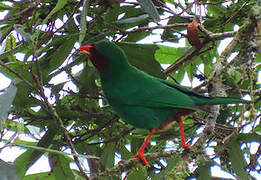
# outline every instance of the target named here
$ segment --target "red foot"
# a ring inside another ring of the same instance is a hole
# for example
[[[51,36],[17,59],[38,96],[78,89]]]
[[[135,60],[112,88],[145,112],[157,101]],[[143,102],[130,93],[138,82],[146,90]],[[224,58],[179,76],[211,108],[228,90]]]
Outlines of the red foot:
[[[185,149],[189,149],[191,146],[188,144],[184,144],[181,146]]]
[[[146,164],[147,166],[148,162],[144,156],[144,154],[143,153],[139,153],[139,152],[134,156],[131,158],[139,158],[145,166]]]
[[[152,135],[156,132],[157,128],[154,128],[154,130],[153,128],[149,134],[140,148],[135,156],[131,157],[134,158],[138,158],[142,161],[145,166],[146,164],[147,166],[148,162],[144,156],[144,150]]]
[[[182,147],[185,149],[189,149],[190,147],[190,145],[186,143],[184,135],[183,125],[181,117],[179,117],[178,122],[179,120],[180,132],[182,144]]]

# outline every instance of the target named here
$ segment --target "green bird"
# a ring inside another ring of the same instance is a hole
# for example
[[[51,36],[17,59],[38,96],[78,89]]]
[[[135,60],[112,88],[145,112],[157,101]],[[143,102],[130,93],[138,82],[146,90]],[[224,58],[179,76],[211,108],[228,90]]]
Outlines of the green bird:
[[[144,150],[152,135],[159,130],[164,130],[174,122],[179,122],[181,138],[183,148],[190,148],[190,145],[186,143],[183,128],[181,117],[199,110],[207,111],[203,106],[207,104],[219,104],[223,103],[227,104],[236,103],[241,103],[245,102],[244,100],[232,98],[215,97],[215,98],[205,96],[197,93],[186,87],[157,78],[147,74],[131,65],[128,61],[126,56],[122,49],[114,43],[107,40],[103,40],[91,45],[79,47],[80,52],[85,53],[99,72],[101,80],[101,85],[105,96],[111,106],[118,115],[126,122],[137,128],[149,129],[151,131],[134,158],[139,158],[145,165],[149,163],[144,156]]]

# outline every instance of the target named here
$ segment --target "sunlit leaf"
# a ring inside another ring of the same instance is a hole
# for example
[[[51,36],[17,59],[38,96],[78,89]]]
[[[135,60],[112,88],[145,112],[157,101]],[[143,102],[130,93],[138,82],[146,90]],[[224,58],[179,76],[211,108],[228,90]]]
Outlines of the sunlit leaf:
[[[3,125],[8,116],[8,112],[10,111],[11,105],[16,95],[17,89],[12,83],[8,88],[5,89],[0,91],[0,129],[2,132],[3,126]]]
[[[17,172],[19,177],[20,178],[24,177],[25,174],[29,167],[31,167],[44,153],[45,152],[29,149],[18,157],[16,159],[14,163],[18,168]],[[56,129],[49,129],[41,139],[37,145],[37,146],[42,147],[48,147],[51,143],[56,133]]]
[[[86,20],[87,22],[86,17],[88,13],[89,1],[90,0],[84,0],[83,3],[83,9],[81,13],[81,27],[79,39],[79,43],[81,44],[86,34]]]
[[[136,179],[143,180],[147,180],[147,175],[145,167],[139,166],[135,171],[131,171],[127,176],[127,180],[138,180]]]
[[[206,180],[211,179],[211,167],[212,163],[208,161],[205,161],[200,163],[199,171],[199,175],[198,180]]]
[[[60,10],[67,4],[67,0],[58,0],[56,5],[48,15],[43,21],[43,24],[47,23],[48,21],[52,16],[54,14]]]
[[[159,49],[157,50],[155,54],[155,58],[161,63],[167,64],[171,64],[173,63],[185,53],[185,49],[183,48],[177,48],[165,46],[158,45]]]
[[[160,20],[160,17],[158,12],[156,8],[151,0],[140,0],[138,1],[139,3],[146,13],[147,13],[153,18],[158,21]]]
[[[100,158],[102,165],[103,163],[104,168],[109,168],[113,167],[114,163],[115,153],[116,148],[115,150],[115,144],[113,143],[108,143],[106,144],[105,144],[103,152],[101,156],[101,160]]]
[[[118,45],[123,49],[127,56],[130,63],[135,66],[149,74],[157,77],[164,78],[165,76],[161,70],[161,67],[159,63],[155,60],[154,55],[155,51],[159,48],[156,45],[144,44],[121,43],[120,43]]]
[[[247,164],[245,160],[244,155],[240,147],[240,142],[238,142],[236,136],[231,140],[231,141],[229,145],[229,155],[231,160],[231,164],[233,169],[235,173],[238,177],[240,179],[249,179],[249,177],[246,170]]]
[[[117,21],[115,22],[121,24],[124,23],[136,23],[142,21],[147,18],[148,18],[148,16],[146,13],[145,15],[141,15],[137,17],[133,17],[124,19],[121,19]]]
[[[74,176],[71,169],[70,168],[70,161],[68,159],[61,155],[53,154],[51,154],[48,156],[49,160],[50,165],[51,163],[52,171],[56,179],[74,179]]]

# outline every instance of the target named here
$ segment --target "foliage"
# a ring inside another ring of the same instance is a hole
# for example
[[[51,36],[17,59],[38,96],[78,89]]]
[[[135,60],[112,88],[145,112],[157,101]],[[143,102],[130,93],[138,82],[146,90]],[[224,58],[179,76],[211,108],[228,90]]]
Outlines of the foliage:
[[[48,0],[36,1],[23,0],[19,1],[8,0],[0,2],[0,12],[7,13],[0,21],[1,44],[0,57],[0,72],[12,80],[17,90],[16,97],[0,94],[0,107],[7,107],[0,110],[2,127],[1,132],[2,149],[11,146],[23,147],[27,150],[14,161],[20,179],[120,179],[123,171],[127,172],[127,179],[184,179],[194,177],[198,179],[209,179],[216,174],[211,171],[212,166],[218,166],[239,179],[248,179],[255,174],[260,174],[261,137],[260,116],[261,93],[257,78],[260,70],[261,2],[252,0],[242,1],[205,0],[188,2],[161,0],[142,0],[138,2],[119,0],[62,0],[52,1]],[[212,95],[222,95],[241,98],[245,96],[250,97],[253,102],[246,105],[239,104],[234,106],[222,105],[218,111],[220,115],[215,119],[200,112],[184,118],[185,133],[191,143],[198,142],[188,151],[182,151],[178,137],[179,130],[176,124],[168,131],[156,133],[152,139],[155,143],[147,146],[147,158],[150,162],[150,166],[142,166],[137,159],[130,159],[135,153],[148,133],[146,130],[136,129],[125,123],[116,115],[106,101],[100,86],[98,73],[86,57],[78,53],[79,44],[89,44],[105,38],[115,41],[125,51],[131,63],[142,70],[152,75],[180,83],[187,74],[190,81],[200,80],[200,84],[194,90]],[[201,47],[191,47],[188,43],[182,47],[174,46],[186,37],[186,28],[196,14],[195,5],[199,6],[205,14],[199,15],[202,23],[198,25],[201,41]],[[44,154],[48,157],[51,171],[25,175],[28,169]],[[136,43],[147,37],[152,37],[156,34],[161,37],[161,41],[153,44]],[[222,53],[217,52],[222,39],[234,38]],[[2,163],[0,168],[1,176],[9,174],[14,168],[3,172],[10,164]],[[34,141],[19,139],[21,134],[30,135]],[[40,139],[29,127],[39,127]],[[163,152],[171,143],[174,152]],[[123,162],[117,165],[114,160],[120,155]],[[78,170],[74,170],[70,167],[70,163],[77,163]],[[159,17],[167,21],[166,26],[157,21]],[[5,88],[6,94],[14,93],[13,89]],[[5,134],[14,130],[14,136],[10,137]],[[172,46],[158,44],[161,42],[170,42]],[[167,64],[168,68],[163,70],[159,64]],[[209,121],[217,124],[209,128]],[[87,165],[82,163],[85,158],[88,162],[88,172]],[[236,25],[240,27],[238,32],[234,31]],[[159,34],[159,29],[164,29]],[[5,114],[9,111],[8,118]],[[130,145],[130,151],[126,146]],[[68,155],[68,149],[72,155]]]

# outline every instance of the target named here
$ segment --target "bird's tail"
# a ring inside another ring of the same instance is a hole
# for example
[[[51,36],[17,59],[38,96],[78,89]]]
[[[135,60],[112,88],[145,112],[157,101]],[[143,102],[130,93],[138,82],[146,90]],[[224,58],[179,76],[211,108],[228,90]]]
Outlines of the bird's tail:
[[[210,112],[209,107],[206,105],[223,104],[235,104],[239,103],[248,104],[252,102],[250,101],[244,100],[242,99],[226,97],[193,97],[193,98],[197,105],[199,109],[206,112]]]
[[[252,102],[250,101],[249,101],[241,99],[226,97],[196,97],[196,99],[194,99],[196,103],[196,104],[200,105],[207,104],[235,104],[239,103],[248,104]]]

